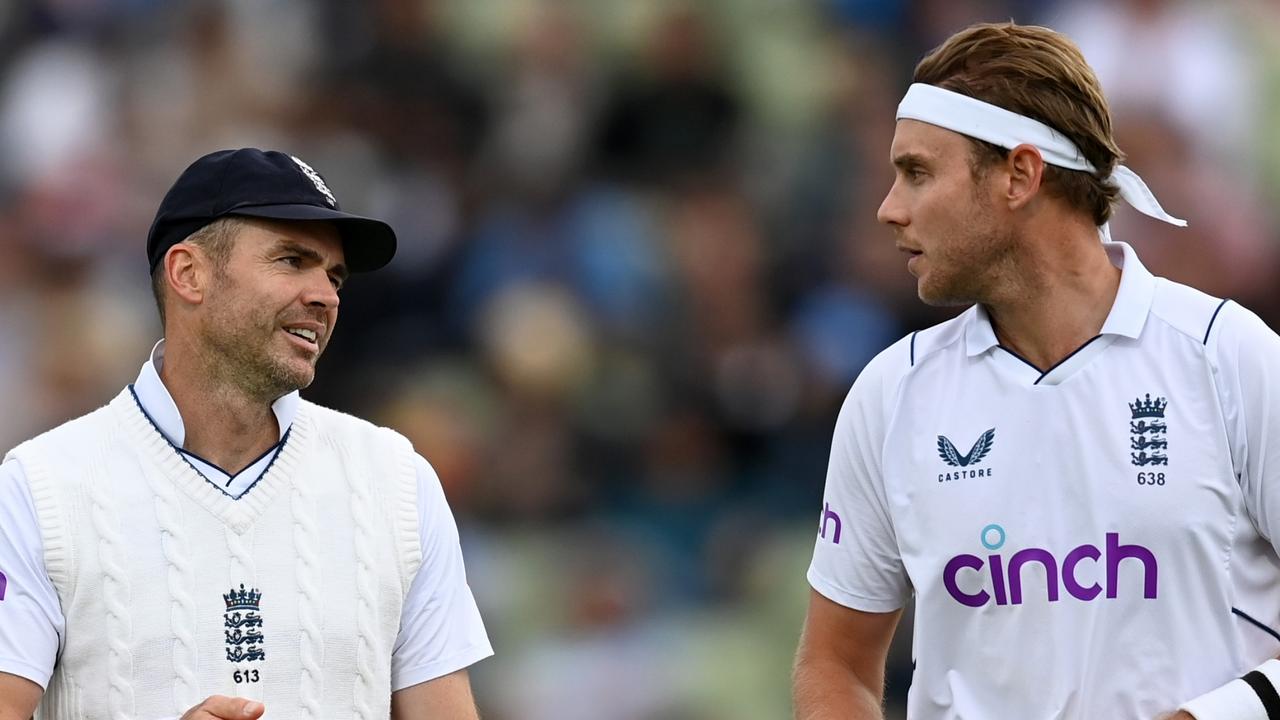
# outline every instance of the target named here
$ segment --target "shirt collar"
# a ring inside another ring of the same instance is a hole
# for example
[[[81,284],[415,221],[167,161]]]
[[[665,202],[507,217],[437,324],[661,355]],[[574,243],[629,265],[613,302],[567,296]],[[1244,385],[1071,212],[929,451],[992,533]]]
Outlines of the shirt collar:
[[[142,408],[165,437],[177,448],[183,447],[185,440],[185,427],[179,411],[168,390],[161,379],[160,372],[163,366],[165,341],[161,338],[152,349],[149,359],[143,366],[134,384],[134,391]],[[293,391],[277,399],[272,405],[279,429],[279,435],[282,440],[295,418],[300,400],[299,391]]]
[[[1130,245],[1122,242],[1104,242],[1103,246],[1112,264],[1121,269],[1122,273],[1117,295],[1101,330],[1100,335],[1117,335],[1132,338],[1139,337],[1147,319],[1155,292],[1155,278],[1143,265]],[[983,305],[975,305],[968,313],[966,333],[966,354],[971,357],[986,352],[999,344],[991,324],[989,315]]]

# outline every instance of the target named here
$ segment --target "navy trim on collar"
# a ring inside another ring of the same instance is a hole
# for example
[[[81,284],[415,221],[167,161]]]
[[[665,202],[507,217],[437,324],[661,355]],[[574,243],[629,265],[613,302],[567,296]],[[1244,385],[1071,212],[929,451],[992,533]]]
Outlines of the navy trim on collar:
[[[250,467],[267,454],[274,451],[275,455],[254,481],[238,496],[229,494],[223,487],[209,478],[192,463],[188,457],[188,452],[177,446],[162,432],[143,406],[136,393],[133,384],[129,384],[128,389],[137,407],[144,417],[156,432],[195,473],[225,496],[234,500],[238,500],[246,496],[270,470],[279,456],[290,436],[292,430],[291,426],[284,434],[280,441],[265,453],[245,467]],[[191,452],[190,455],[221,470],[223,469]],[[232,474],[231,479],[236,477]]]
[[[1131,338],[1139,337],[1144,327],[1154,299],[1156,278],[1140,261],[1135,252],[1127,243],[1112,242],[1102,244],[1112,263],[1122,270],[1120,284],[1111,309],[1098,335],[1119,335]],[[986,308],[981,305],[976,305],[966,313],[965,343],[967,355],[973,357],[1000,345]]]

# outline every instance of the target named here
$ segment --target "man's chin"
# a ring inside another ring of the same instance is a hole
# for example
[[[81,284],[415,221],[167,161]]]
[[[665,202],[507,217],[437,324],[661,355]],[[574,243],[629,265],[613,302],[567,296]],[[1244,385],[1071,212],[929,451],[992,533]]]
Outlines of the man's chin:
[[[952,307],[967,306],[973,304],[972,293],[962,291],[958,289],[941,283],[929,282],[930,278],[926,276],[919,279],[917,284],[918,298],[927,305],[934,307]]]
[[[298,390],[304,389],[313,383],[315,376],[315,368],[309,364],[292,362],[276,365],[272,378],[275,394],[279,397]]]
[[[307,388],[312,384],[315,378],[315,372],[313,367],[307,372],[299,372],[294,374],[289,378],[290,382],[288,383],[289,387],[286,393]]]

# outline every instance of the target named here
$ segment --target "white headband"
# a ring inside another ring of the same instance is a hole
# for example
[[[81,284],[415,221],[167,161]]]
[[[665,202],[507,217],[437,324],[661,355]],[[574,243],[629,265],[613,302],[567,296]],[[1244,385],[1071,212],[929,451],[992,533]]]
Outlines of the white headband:
[[[985,141],[1010,150],[1021,144],[1031,144],[1040,151],[1045,162],[1065,169],[1095,173],[1096,169],[1083,155],[1077,146],[1062,134],[1046,124],[972,97],[927,84],[916,83],[911,85],[898,107],[896,118],[917,120]],[[1108,179],[1118,186],[1121,198],[1141,213],[1176,226],[1185,227],[1188,223],[1167,213],[1141,178],[1127,167],[1118,164]]]

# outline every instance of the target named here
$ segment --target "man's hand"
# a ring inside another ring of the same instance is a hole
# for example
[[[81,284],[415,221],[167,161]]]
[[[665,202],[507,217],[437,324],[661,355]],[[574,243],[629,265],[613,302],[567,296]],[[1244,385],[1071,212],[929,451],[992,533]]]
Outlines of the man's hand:
[[[238,697],[215,696],[210,697],[184,714],[180,720],[255,720],[263,715],[265,709],[262,703]]]

